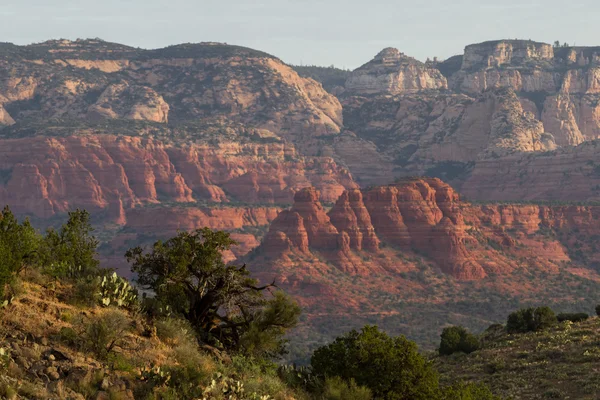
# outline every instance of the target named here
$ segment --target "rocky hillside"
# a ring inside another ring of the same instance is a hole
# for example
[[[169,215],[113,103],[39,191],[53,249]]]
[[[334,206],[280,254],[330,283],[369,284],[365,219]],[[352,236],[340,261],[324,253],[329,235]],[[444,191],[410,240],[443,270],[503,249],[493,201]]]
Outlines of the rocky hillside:
[[[393,48],[386,48],[376,55],[373,60],[357,69],[350,74],[345,83],[346,90],[353,94],[399,94],[405,92],[415,92],[425,90],[447,89],[448,85],[446,79],[439,70],[426,65],[404,54]]]
[[[334,202],[347,189],[390,183],[397,177],[422,175],[442,177],[473,200],[596,200],[600,180],[593,167],[600,163],[593,150],[596,129],[595,95],[596,52],[591,48],[559,48],[527,41],[500,41],[467,46],[465,54],[442,62],[436,60],[422,63],[392,48],[384,49],[371,61],[351,72],[331,68],[297,67],[299,73],[275,57],[259,51],[217,43],[183,44],[155,50],[144,50],[98,40],[55,40],[27,46],[0,44],[0,202],[8,204],[18,213],[48,220],[79,206],[91,210],[106,233],[105,257],[122,252],[121,242],[144,241],[144,235],[156,235],[127,222],[161,209],[157,225],[189,227],[182,215],[222,215],[224,207],[238,215],[260,213],[289,206],[298,189],[316,187],[325,203]],[[257,245],[272,218],[267,220],[248,218],[239,223],[206,222],[235,232],[244,244],[241,255]],[[311,77],[322,80],[329,92]]]
[[[529,160],[533,158],[543,174],[555,166],[551,152],[561,148],[567,149],[598,138],[599,120],[596,115],[598,99],[597,77],[600,67],[597,48],[569,47],[554,48],[550,45],[531,41],[503,40],[466,46],[464,55],[440,62],[419,63],[393,49],[386,49],[371,61],[353,72],[347,80],[345,90],[340,95],[344,110],[344,123],[348,135],[366,143],[362,145],[377,155],[378,170],[365,170],[354,157],[355,153],[347,138],[339,138],[336,148],[339,157],[347,162],[355,176],[363,184],[384,184],[389,175],[406,176],[423,174],[447,179],[474,199],[540,199],[582,200],[598,198],[590,190],[599,184],[594,176],[587,176],[584,183],[579,181],[567,182],[566,192],[549,194],[544,186],[549,181],[556,182],[554,176],[539,180],[537,173],[521,169],[519,179],[509,177],[506,181],[526,180],[530,184],[522,188],[513,188],[498,197],[498,188],[484,187],[476,192],[472,188],[481,186],[483,180],[504,180],[504,174],[497,171],[517,159]],[[574,156],[561,171],[585,169],[586,162],[598,162]],[[407,67],[414,72],[407,85],[385,84],[407,73]],[[569,155],[586,150],[565,150]]]
[[[546,331],[523,334],[506,334],[499,326],[491,327],[482,336],[483,349],[468,355],[461,353],[433,358],[435,364],[442,372],[442,382],[451,382],[462,379],[474,379],[485,382],[490,385],[495,393],[512,399],[597,399],[600,393],[600,388],[596,380],[599,355],[597,344],[600,337],[600,319],[594,317],[582,322],[564,322]]]
[[[280,213],[272,223],[260,246],[244,258],[264,281],[274,280],[296,297],[309,311],[308,325],[326,335],[340,326],[351,326],[359,321],[374,322],[432,345],[435,336],[424,337],[422,333],[430,323],[438,329],[448,323],[461,323],[480,329],[501,318],[501,314],[517,304],[535,304],[549,299],[563,309],[578,305],[590,309],[598,297],[593,288],[600,288],[600,279],[596,267],[599,262],[595,240],[600,233],[599,207],[578,205],[492,204],[472,204],[461,200],[452,188],[436,178],[403,180],[392,185],[344,192],[332,207],[323,207],[316,189],[304,189],[297,193],[293,207]],[[430,318],[423,318],[418,313],[428,313]]]
[[[106,400],[162,399],[167,398],[190,399],[194,398],[217,399],[223,396],[239,400],[262,398],[287,400],[312,398],[302,390],[289,387],[278,376],[276,366],[263,359],[266,369],[259,369],[257,361],[198,344],[189,326],[173,318],[150,322],[139,308],[135,311],[122,308],[99,307],[90,302],[95,294],[79,292],[76,285],[58,281],[51,282],[37,271],[32,271],[21,285],[19,295],[10,305],[0,308],[0,398],[11,400],[83,400],[87,399]]]
[[[152,218],[156,226],[168,225],[174,229],[191,227],[190,222],[236,231],[247,252],[261,236],[238,231],[246,229],[261,230],[272,218],[239,217],[234,223],[214,217],[212,223],[207,215],[223,215],[223,206],[236,215],[263,215],[291,202],[296,191],[304,187],[316,187],[333,201],[346,189],[357,187],[349,171],[337,162],[322,144],[341,132],[342,110],[339,101],[312,79],[303,78],[277,58],[255,50],[215,43],[185,44],[157,50],[143,50],[97,40],[55,40],[28,46],[0,45],[0,169],[0,203],[9,205],[18,213],[46,220],[57,217],[77,207],[90,210],[99,224],[119,242],[141,240],[138,235],[156,235],[148,223],[138,231],[141,215],[155,214],[158,206],[161,214]],[[104,247],[106,257],[123,249]],[[197,218],[189,219],[189,207]]]
[[[0,45],[0,200],[41,227],[53,223],[67,211],[79,207],[90,210],[97,225],[104,265],[120,267],[125,249],[182,231],[205,226],[229,231],[240,244],[226,258],[244,260],[266,279],[276,277],[309,308],[306,327],[322,326],[322,337],[302,338],[307,345],[362,322],[375,322],[431,345],[438,328],[448,322],[461,322],[474,308],[476,317],[468,319],[471,327],[482,328],[519,302],[536,302],[552,293],[559,309],[592,302],[597,284],[595,239],[598,234],[596,206],[571,203],[598,200],[600,178],[596,136],[600,125],[596,110],[598,57],[595,48],[559,48],[528,41],[500,41],[468,46],[462,56],[422,63],[389,47],[355,71],[304,69],[300,74],[276,57],[250,49],[216,43],[184,44],[156,50],[144,50],[98,40],[55,40],[28,46]],[[537,200],[539,204],[479,205],[462,201],[452,188],[436,179],[393,181],[415,175],[443,178],[470,200]],[[433,330],[414,323],[425,316]],[[543,203],[548,200],[569,202],[561,205]],[[311,77],[322,79],[327,89]]]

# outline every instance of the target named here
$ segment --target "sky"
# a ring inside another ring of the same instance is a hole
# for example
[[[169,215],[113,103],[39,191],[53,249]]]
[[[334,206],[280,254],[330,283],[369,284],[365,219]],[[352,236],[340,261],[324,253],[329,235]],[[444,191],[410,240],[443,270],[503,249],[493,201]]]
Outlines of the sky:
[[[0,42],[27,44],[53,39],[99,38],[142,48],[158,48],[178,43],[216,41],[250,47],[270,53],[290,64],[319,65],[353,69],[365,63],[385,47],[396,47],[406,54],[421,60],[436,56],[441,59],[462,53],[466,45],[488,40],[516,38],[552,43],[556,40],[578,45],[600,45],[600,1],[594,0],[426,0],[188,0],[0,0]]]

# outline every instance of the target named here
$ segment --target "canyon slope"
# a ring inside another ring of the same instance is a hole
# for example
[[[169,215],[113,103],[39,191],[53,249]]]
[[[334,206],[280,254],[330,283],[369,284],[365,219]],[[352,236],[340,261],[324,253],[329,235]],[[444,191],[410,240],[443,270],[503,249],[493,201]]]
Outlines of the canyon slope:
[[[338,327],[356,326],[360,322],[377,323],[395,332],[407,334],[430,346],[435,344],[441,327],[451,323],[460,323],[477,330],[502,319],[502,314],[521,304],[552,304],[559,309],[592,309],[599,299],[600,277],[597,239],[600,235],[600,206],[534,204],[473,204],[465,201],[447,184],[436,178],[402,180],[391,185],[345,191],[331,208],[322,205],[319,191],[313,188],[303,189],[296,194],[294,204],[290,209],[282,211],[272,223],[260,246],[242,258],[264,282],[274,281],[300,301],[306,310],[308,331],[319,331],[327,338],[338,331]],[[425,338],[422,331],[434,332]]]
[[[549,200],[578,201],[597,200],[600,177],[595,168],[600,162],[594,150],[600,125],[596,111],[598,56],[595,48],[557,47],[530,41],[503,40],[467,46],[463,55],[446,60],[421,62],[389,47],[355,71],[298,67],[297,71],[274,56],[255,50],[213,42],[175,45],[163,49],[145,50],[95,39],[74,41],[56,40],[25,46],[0,43],[0,202],[10,205],[20,214],[49,220],[77,207],[90,209],[104,228],[133,242],[134,225],[128,226],[128,216],[163,210],[156,226],[176,220],[182,227],[191,225],[182,219],[190,207],[209,214],[211,209],[281,209],[291,204],[296,192],[308,186],[318,189],[324,202],[333,203],[345,190],[392,183],[397,178],[422,175],[443,178],[472,200]],[[248,246],[257,244],[270,221],[217,224],[212,227],[230,226]]]
[[[438,338],[421,336],[451,322],[479,329],[502,318],[517,305],[551,301],[564,310],[588,306],[599,299],[596,246],[600,187],[600,153],[596,152],[600,133],[600,48],[558,47],[530,41],[503,40],[466,46],[464,54],[444,61],[420,61],[388,47],[355,71],[313,67],[293,67],[274,56],[256,50],[213,42],[177,45],[149,51],[94,39],[72,41],[58,39],[22,47],[0,42],[0,201],[41,227],[62,219],[67,211],[82,207],[90,211],[101,242],[102,265],[129,271],[122,256],[129,247],[205,226],[230,232],[239,245],[226,254],[227,261],[246,262],[264,281],[275,279],[306,306],[306,327],[321,327],[322,337],[303,337],[295,342],[310,345],[367,321],[431,344]]]
[[[303,78],[277,58],[255,50],[217,43],[184,44],[157,50],[144,50],[94,39],[73,41],[54,40],[28,46],[0,45],[0,203],[7,204],[20,215],[27,215],[37,220],[53,220],[70,210],[81,207],[89,210],[102,230],[105,256],[113,260],[123,257],[124,246],[172,234],[178,229],[191,229],[203,226],[232,231],[244,246],[238,252],[251,250],[281,206],[291,204],[295,192],[304,187],[316,187],[332,202],[346,189],[358,187],[347,168],[337,163],[330,152],[322,151],[322,139],[338,135],[342,128],[342,108],[337,98],[327,92],[315,80]]]
[[[335,148],[340,158],[345,160],[361,185],[389,183],[389,176],[401,177],[419,175],[440,177],[450,182],[466,196],[474,200],[553,200],[574,201],[597,200],[598,178],[593,167],[599,160],[589,143],[596,143],[600,130],[598,77],[600,73],[600,47],[559,47],[531,41],[501,40],[466,46],[464,54],[444,61],[437,60],[420,63],[394,49],[385,49],[370,62],[348,74],[345,86],[335,89],[344,107],[344,124],[347,135],[337,139]],[[367,148],[377,165],[361,163],[356,146]],[[561,188],[553,192],[548,185]]]

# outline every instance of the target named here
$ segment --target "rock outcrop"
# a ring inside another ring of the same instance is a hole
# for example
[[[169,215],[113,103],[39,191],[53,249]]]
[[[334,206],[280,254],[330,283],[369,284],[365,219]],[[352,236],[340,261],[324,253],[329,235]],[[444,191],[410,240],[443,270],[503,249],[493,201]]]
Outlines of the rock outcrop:
[[[471,204],[462,200],[452,188],[436,178],[403,180],[394,184],[367,189],[346,191],[326,215],[314,189],[302,189],[292,209],[279,213],[259,247],[239,261],[248,263],[257,277],[266,282],[274,280],[307,309],[307,323],[312,330],[318,327],[336,332],[344,330],[338,324],[360,325],[368,321],[381,323],[420,338],[418,326],[433,324],[440,331],[448,321],[472,321],[474,315],[486,319],[482,329],[491,321],[502,320],[515,305],[507,305],[507,298],[530,302],[542,302],[551,291],[554,301],[570,303],[574,296],[584,301],[580,295],[600,282],[597,270],[600,260],[596,239],[600,232],[600,207],[596,205],[491,204]],[[438,336],[426,338],[433,347],[440,341]],[[491,319],[489,314],[499,307],[503,310]],[[580,286],[575,291],[564,282]]]
[[[346,92],[352,94],[395,94],[425,90],[431,90],[448,89],[447,81],[440,71],[431,66],[425,64],[405,55],[394,48],[386,48],[376,55],[374,59],[368,63],[353,71],[348,78],[345,85]]]
[[[467,237],[462,215],[458,205],[458,197],[449,186],[436,179],[415,181],[367,190],[364,194],[359,190],[345,191],[327,215],[319,201],[317,190],[305,188],[297,194],[292,209],[281,214],[273,223],[264,241],[264,251],[272,257],[277,257],[293,250],[305,254],[310,251],[320,251],[343,271],[352,270],[364,275],[372,272],[368,266],[358,266],[354,252],[379,253],[381,242],[396,246],[408,251],[418,250],[429,254],[447,272],[462,279],[481,279],[486,273],[467,251],[465,244]],[[279,253],[270,253],[276,248]]]
[[[499,67],[503,65],[523,65],[533,61],[551,61],[554,57],[554,53],[552,45],[537,42],[520,40],[502,40],[500,41],[492,41],[479,44],[470,45],[465,48],[462,65],[463,70],[475,69],[491,67]]]
[[[331,160],[310,159],[286,161],[286,146],[230,143],[219,146],[194,145],[183,147],[174,146],[151,138],[120,137],[109,135],[98,135],[63,138],[41,137],[19,139],[5,139],[0,154],[0,168],[2,179],[0,183],[0,202],[11,206],[17,213],[34,215],[45,218],[79,207],[94,211],[110,210],[112,206],[119,210],[121,205],[127,210],[146,204],[169,202],[180,203],[206,202],[260,204],[291,203],[295,192],[304,187],[315,186],[322,190],[327,201],[333,201],[347,188],[356,187],[350,175]]]
[[[467,198],[486,201],[512,201],[519,200],[530,201],[597,202],[600,198],[600,160],[598,160],[598,141],[590,141],[575,147],[568,147],[560,148],[554,151],[538,154],[531,153],[525,154],[516,153],[506,157],[495,159],[480,160],[474,166],[467,177],[461,184],[460,190]]]
[[[474,199],[490,199],[519,200],[532,197],[530,193],[546,183],[544,178],[519,192],[513,183],[511,191],[498,195],[498,190],[487,184],[477,191],[472,189],[484,169],[493,186],[494,176],[505,186],[511,184],[498,172],[516,159],[528,160],[533,156],[542,171],[553,171],[556,167],[551,161],[553,154],[573,154],[567,148],[599,139],[600,115],[598,90],[600,65],[599,47],[559,47],[531,41],[503,40],[466,46],[464,55],[442,62],[435,61],[426,65],[444,73],[448,81],[448,90],[413,90],[393,93],[385,90],[366,92],[348,90],[341,95],[346,131],[333,144],[337,157],[345,162],[361,185],[388,183],[390,178],[425,175],[439,177],[449,181],[459,189],[465,185],[465,192]],[[589,197],[590,190],[598,184],[591,181],[581,192],[572,191],[548,197],[574,201]],[[365,166],[357,162],[358,147],[364,148],[373,162]],[[533,176],[522,176],[515,181],[534,181]],[[365,65],[354,72],[358,76],[366,71]],[[544,189],[535,197],[541,199],[546,195]],[[600,158],[592,157],[590,162],[599,163]],[[544,174],[534,173],[538,180]],[[565,151],[553,153],[563,147]],[[573,159],[572,164],[581,164]]]
[[[160,95],[150,88],[138,86],[129,86],[127,83],[111,84],[103,92],[95,103],[88,108],[87,117],[92,120],[105,119],[103,118],[114,119],[119,118],[150,121],[160,123],[168,123],[168,118],[169,106]]]
[[[586,237],[597,235],[600,230],[600,207],[590,206],[504,205],[474,205],[463,202],[452,188],[437,178],[410,180],[362,191],[352,190],[344,192],[330,211],[326,214],[314,189],[304,189],[297,194],[294,205],[289,211],[284,211],[272,222],[269,231],[255,254],[263,257],[285,283],[290,281],[289,273],[300,274],[299,270],[312,263],[310,270],[319,271],[316,275],[328,273],[326,266],[319,266],[322,262],[330,263],[344,273],[361,276],[396,274],[391,265],[402,265],[410,254],[416,254],[435,263],[442,272],[460,280],[484,280],[489,274],[509,276],[520,267],[518,259],[527,259],[531,268],[556,270],[565,262],[579,262],[582,253],[588,260],[600,259],[594,252],[592,243],[584,241],[576,246],[584,252],[575,256],[570,246]],[[549,231],[560,233],[549,241]],[[396,249],[396,253],[389,253],[388,248]]]
[[[0,125],[11,125],[15,123],[15,122],[5,109],[0,105]]]

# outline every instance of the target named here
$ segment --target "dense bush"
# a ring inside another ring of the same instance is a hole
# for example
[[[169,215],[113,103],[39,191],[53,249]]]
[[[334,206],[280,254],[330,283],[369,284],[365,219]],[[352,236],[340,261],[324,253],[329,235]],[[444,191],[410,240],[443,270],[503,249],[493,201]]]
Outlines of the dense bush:
[[[98,241],[91,235],[92,229],[89,219],[89,212],[78,210],[69,213],[68,221],[58,230],[49,229],[45,236],[40,235],[31,225],[27,219],[20,225],[9,208],[5,207],[0,218],[0,298],[4,296],[4,290],[7,284],[11,282],[17,274],[28,267],[39,267],[41,275],[56,279],[68,278],[73,279],[98,273],[98,261],[95,257]]]
[[[171,345],[178,345],[188,343],[195,341],[194,331],[193,328],[187,320],[178,318],[163,318],[155,322],[156,332],[160,340]]]
[[[105,360],[112,352],[116,348],[120,347],[123,342],[125,334],[131,329],[130,321],[123,312],[116,310],[110,310],[100,315],[95,317],[90,320],[81,320],[78,325],[79,331],[79,335],[82,339],[81,346],[84,350],[91,351],[98,357]]]
[[[77,277],[96,274],[98,270],[99,262],[96,258],[97,252],[98,240],[92,235],[93,229],[90,222],[90,214],[84,210],[77,210],[69,213],[68,221],[57,230],[52,228],[48,229],[43,241],[41,254],[44,265],[58,265],[62,267],[55,271],[57,278],[66,277]]]
[[[443,328],[439,350],[440,355],[449,355],[459,351],[468,354],[479,349],[480,346],[478,338],[474,335],[468,332],[464,327],[458,326]]]
[[[5,295],[5,289],[7,284],[11,283],[17,274],[23,269],[30,265],[36,264],[38,259],[38,252],[40,237],[36,232],[27,219],[21,225],[7,206],[2,211],[0,218],[0,301]]]
[[[350,380],[350,382],[346,382],[342,379],[338,377],[331,378],[326,378],[322,398],[325,400],[372,400],[372,394],[369,388],[358,386],[354,380]]]
[[[558,322],[568,321],[575,322],[581,322],[587,320],[590,316],[586,313],[561,313],[557,315],[557,318]]]
[[[488,387],[482,384],[468,383],[469,384],[459,383],[447,388],[443,389],[439,399],[442,400],[501,400],[501,398],[493,394]]]
[[[311,363],[314,373],[319,376],[328,377],[338,376],[348,382],[354,381],[359,385],[368,387],[376,398],[416,400],[434,399],[438,394],[438,378],[437,374],[430,364],[419,353],[416,344],[403,336],[391,337],[374,326],[367,325],[359,332],[354,330],[347,334],[338,338],[332,343],[316,350],[311,359]]]
[[[532,308],[521,309],[510,314],[507,320],[506,330],[510,333],[520,333],[538,331],[546,329],[557,323],[557,318],[553,311],[548,307],[539,307],[535,308],[531,307]]]
[[[265,296],[264,291],[275,287],[272,285],[258,286],[258,282],[251,277],[245,265],[239,266],[225,264],[221,254],[235,244],[228,233],[205,228],[191,233],[183,232],[165,242],[159,241],[154,244],[150,253],[139,247],[131,249],[125,255],[132,264],[132,269],[138,276],[138,282],[144,287],[153,291],[156,295],[152,306],[153,310],[169,307],[176,316],[180,316],[189,321],[202,341],[225,349],[239,351],[258,357],[279,355],[284,349],[283,335],[296,324],[301,311],[298,305],[282,292],[276,292],[270,296]]]

